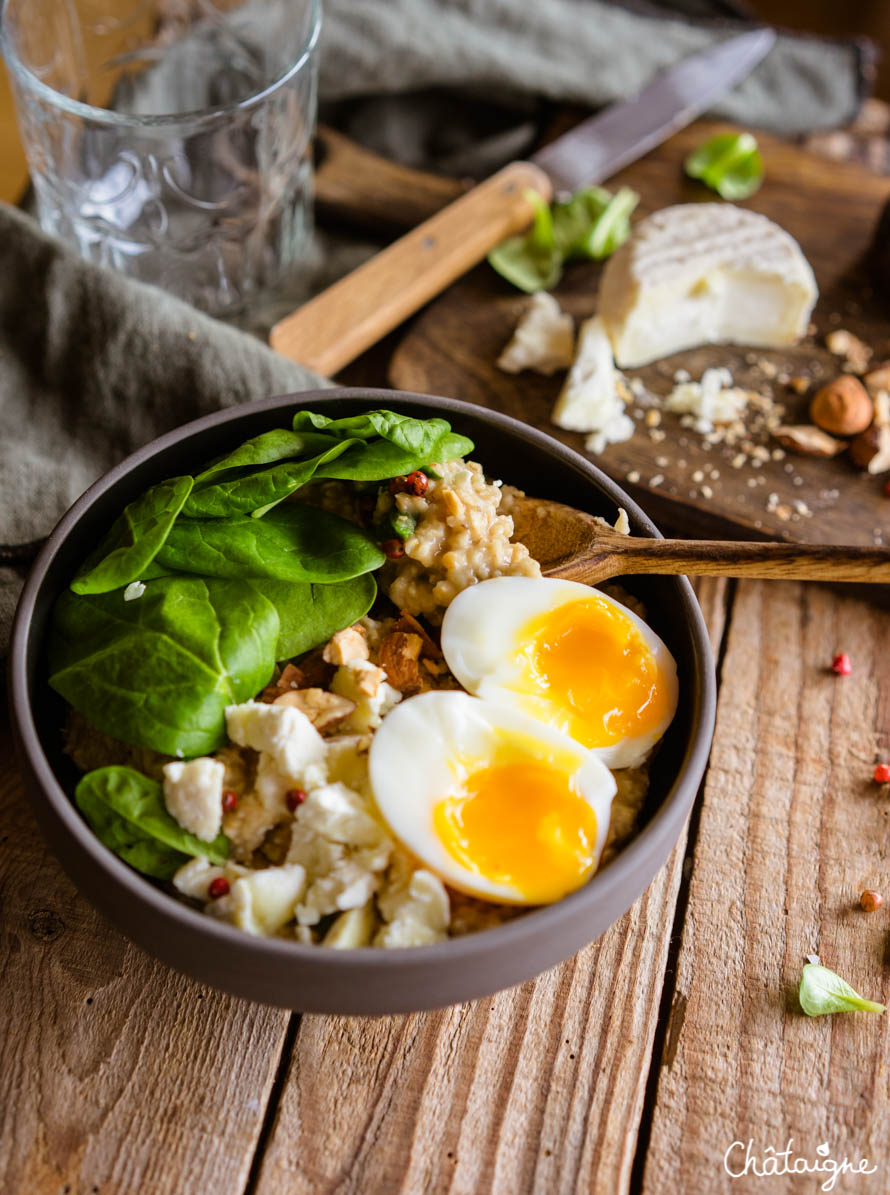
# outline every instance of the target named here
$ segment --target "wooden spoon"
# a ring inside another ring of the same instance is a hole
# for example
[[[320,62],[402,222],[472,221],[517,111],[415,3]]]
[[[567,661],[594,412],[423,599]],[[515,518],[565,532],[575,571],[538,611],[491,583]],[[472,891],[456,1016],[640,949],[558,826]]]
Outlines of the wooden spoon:
[[[524,543],[547,575],[592,584],[619,575],[646,574],[683,574],[749,578],[884,583],[890,582],[890,547],[828,546],[778,542],[751,542],[660,539],[623,535],[593,516],[557,502],[525,497],[516,500],[513,513],[515,527],[514,538]]]

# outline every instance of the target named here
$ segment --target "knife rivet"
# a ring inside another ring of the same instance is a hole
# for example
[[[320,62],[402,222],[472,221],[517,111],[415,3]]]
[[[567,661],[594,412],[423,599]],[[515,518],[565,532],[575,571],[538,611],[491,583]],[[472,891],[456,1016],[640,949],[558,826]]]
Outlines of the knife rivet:
[[[430,235],[425,235],[421,243],[423,249],[431,249],[435,248],[437,243],[435,237]]]

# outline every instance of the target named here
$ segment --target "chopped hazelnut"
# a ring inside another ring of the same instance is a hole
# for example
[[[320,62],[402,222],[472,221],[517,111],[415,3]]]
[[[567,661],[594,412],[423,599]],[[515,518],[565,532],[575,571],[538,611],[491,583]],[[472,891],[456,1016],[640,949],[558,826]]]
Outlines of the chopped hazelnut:
[[[287,691],[276,698],[274,704],[292,706],[304,713],[320,733],[338,725],[353,713],[356,707],[356,703],[340,695],[316,688]]]
[[[784,448],[799,454],[827,458],[838,455],[847,445],[814,425],[795,425],[793,426],[780,426],[774,430],[773,435]]]
[[[367,660],[369,656],[369,650],[364,630],[360,626],[355,625],[336,632],[323,650],[323,658],[327,663],[339,666],[343,666],[357,660]]]
[[[381,643],[379,651],[379,661],[386,674],[390,684],[395,688],[406,694],[416,693],[421,689],[423,684],[418,665],[423,642],[419,635],[400,631],[392,631]]]

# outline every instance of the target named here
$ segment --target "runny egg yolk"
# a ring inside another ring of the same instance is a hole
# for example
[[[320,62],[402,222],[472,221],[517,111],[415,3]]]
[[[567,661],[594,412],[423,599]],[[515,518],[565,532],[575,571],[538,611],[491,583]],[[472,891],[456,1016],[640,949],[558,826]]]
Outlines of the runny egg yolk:
[[[519,756],[505,758],[503,751],[490,763],[480,763],[465,774],[458,794],[443,798],[433,809],[433,826],[442,845],[465,869],[492,882],[510,886],[528,903],[550,903],[581,886],[594,869],[597,820],[591,805],[571,787],[571,774],[554,768],[552,761]]]
[[[522,691],[544,700],[551,716],[543,715],[546,720],[587,748],[608,747],[624,738],[640,736],[656,730],[669,713],[670,686],[651,649],[636,625],[612,604],[595,596],[564,604],[533,618],[523,628],[519,639],[524,645],[518,654],[523,666]]]

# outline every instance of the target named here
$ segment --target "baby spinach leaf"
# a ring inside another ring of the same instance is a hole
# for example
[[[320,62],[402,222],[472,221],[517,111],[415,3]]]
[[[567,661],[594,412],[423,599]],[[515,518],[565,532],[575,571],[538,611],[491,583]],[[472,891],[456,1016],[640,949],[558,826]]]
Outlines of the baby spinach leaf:
[[[596,260],[601,260],[611,255],[630,236],[630,216],[639,202],[639,195],[629,188],[623,187],[613,196],[609,196],[607,204],[588,230],[576,241],[567,254],[567,258],[584,257]]]
[[[225,742],[225,706],[247,700],[265,686],[273,672],[280,625],[276,607],[246,580],[172,576],[149,582],[140,600],[125,603],[121,592],[83,596],[63,593],[54,607],[49,645],[50,685],[97,728],[119,740],[172,755],[195,756],[215,750]]]
[[[716,135],[709,139],[686,157],[684,165],[685,172],[691,177],[699,179],[725,199],[736,200],[747,198],[760,187],[764,174],[763,161],[755,138],[749,132]]]
[[[280,661],[293,658],[323,644],[337,631],[351,625],[369,611],[376,597],[376,582],[370,572],[349,580],[334,584],[297,584],[281,581],[260,581],[256,583],[265,597],[273,603],[278,611],[280,627],[275,659]]]
[[[564,263],[576,258],[601,259],[615,251],[630,233],[629,217],[639,198],[636,193],[624,187],[614,196],[603,187],[585,187],[566,199],[558,200],[548,206],[538,194],[530,191],[529,198],[535,205],[534,222],[529,232],[521,236],[509,238],[493,249],[488,257],[489,264],[512,284],[529,293],[554,287],[561,276]]]
[[[244,470],[212,479],[206,484],[196,486],[182,512],[187,516],[195,518],[225,518],[233,515],[254,513],[260,516],[310,481],[320,467],[345,453],[356,440],[347,439],[339,441],[324,437],[330,447],[316,455],[303,460],[287,460],[269,464],[261,468]]]
[[[77,594],[95,594],[108,592],[140,579],[165,541],[193,486],[193,477],[183,476],[160,482],[127,506],[105,538],[82,566],[71,585],[71,589]]]
[[[225,519],[178,519],[157,559],[162,566],[208,576],[257,578],[266,577],[280,580],[330,583],[347,579],[380,567],[386,561],[383,552],[360,527],[325,510],[300,504],[274,508],[261,519],[240,515]]]
[[[82,777],[75,791],[75,802],[100,840],[134,868],[155,878],[168,879],[191,857],[203,857],[216,864],[226,862],[229,846],[228,839],[221,834],[211,842],[203,842],[183,829],[165,809],[161,785],[133,769],[122,766],[111,766],[94,770]]]
[[[261,434],[246,441],[233,451],[218,459],[196,476],[196,487],[232,470],[258,466],[288,459],[316,457],[333,445],[330,437],[312,432],[305,434],[279,428]]]
[[[508,238],[495,247],[488,255],[489,264],[500,274],[515,286],[528,293],[551,289],[558,281],[562,273],[563,254],[555,239],[553,213],[552,209],[536,191],[528,190],[525,196],[534,207],[534,220],[529,233]]]
[[[809,1016],[818,1016],[832,1013],[862,1010],[878,1013],[884,1013],[885,1005],[864,999],[844,980],[834,972],[818,963],[806,963],[803,968],[799,988],[799,1000],[803,1011]]]

